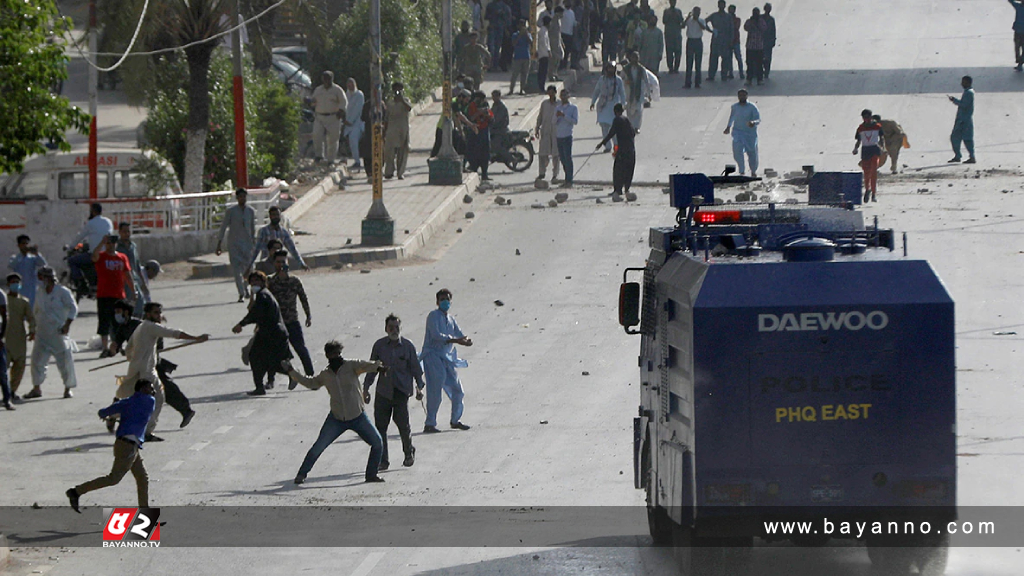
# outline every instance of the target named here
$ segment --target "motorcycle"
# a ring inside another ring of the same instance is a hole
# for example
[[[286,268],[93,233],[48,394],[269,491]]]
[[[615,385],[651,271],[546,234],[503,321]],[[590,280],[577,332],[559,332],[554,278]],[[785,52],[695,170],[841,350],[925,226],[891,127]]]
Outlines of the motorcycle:
[[[94,264],[91,262],[86,266],[82,266],[83,278],[72,278],[70,274],[70,266],[69,259],[80,254],[92,254],[86,244],[80,243],[72,247],[64,246],[65,255],[64,259],[67,269],[62,272],[60,280],[62,284],[69,288],[75,296],[76,304],[83,298],[90,298],[95,299],[96,295],[97,281]]]
[[[535,153],[530,133],[529,131],[509,131],[505,136],[504,140],[505,146],[495,146],[496,142],[492,140],[490,163],[502,163],[514,172],[523,172],[529,169],[533,164]]]

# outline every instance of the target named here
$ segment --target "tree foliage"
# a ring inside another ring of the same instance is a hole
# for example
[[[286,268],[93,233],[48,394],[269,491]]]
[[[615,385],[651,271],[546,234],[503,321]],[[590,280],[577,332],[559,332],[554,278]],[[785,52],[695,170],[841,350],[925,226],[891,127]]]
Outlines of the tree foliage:
[[[71,151],[65,133],[72,128],[88,133],[90,117],[80,109],[71,105],[67,99],[51,92],[50,88],[67,78],[67,60],[60,34],[65,23],[58,19],[56,8],[52,0],[0,0],[0,95],[0,119],[0,172],[17,172],[22,169],[24,160],[31,155],[45,153],[44,141],[50,141],[64,151]]]
[[[288,177],[293,171],[298,146],[299,104],[275,75],[254,71],[250,62],[246,58],[244,74],[246,78],[245,102],[248,168],[251,180],[259,180],[268,176]],[[184,173],[188,103],[189,72],[186,63],[180,59],[164,59],[154,69],[153,82],[147,90],[149,110],[146,126],[146,137],[151,147],[169,160],[180,178]],[[235,178],[234,127],[232,83],[233,72],[231,61],[226,51],[217,51],[213,56],[209,77],[209,122],[207,126],[205,165],[203,171],[203,190],[209,190]]]
[[[442,83],[441,9],[439,3],[423,1],[412,3],[407,0],[381,0],[381,23],[382,63],[385,85],[395,81],[403,81],[407,93],[414,101],[425,97]],[[332,26],[326,40],[323,52],[319,58],[311,52],[311,77],[318,78],[323,70],[332,70],[337,80],[352,76],[363,89],[369,86],[369,0],[359,0],[348,13],[341,15]],[[468,8],[464,2],[453,2],[453,22],[468,17]]]

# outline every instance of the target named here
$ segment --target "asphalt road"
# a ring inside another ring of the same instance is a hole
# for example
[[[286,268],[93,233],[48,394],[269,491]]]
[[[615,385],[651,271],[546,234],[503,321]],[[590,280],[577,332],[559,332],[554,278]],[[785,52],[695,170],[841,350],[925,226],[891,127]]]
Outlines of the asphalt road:
[[[386,484],[366,485],[359,482],[367,448],[349,435],[327,451],[303,487],[290,483],[328,408],[324,392],[276,390],[264,399],[245,397],[252,381],[237,357],[245,338],[228,330],[243,314],[229,281],[158,281],[154,296],[165,303],[170,325],[215,336],[210,343],[167,356],[182,366],[175,375],[200,412],[188,429],[178,430],[176,414],[165,410],[158,432],[169,441],[145,448],[154,505],[640,506],[643,494],[631,486],[631,422],[637,401],[636,340],[623,334],[614,315],[621,268],[643,265],[647,227],[672,223],[674,216],[658,188],[637,189],[641,199],[634,205],[595,203],[611,190],[578,186],[567,203],[555,209],[531,209],[552,194],[530,190],[532,174],[497,176],[512,207],[499,207],[477,195],[475,220],[455,219],[415,263],[303,275],[314,309],[314,325],[305,334],[319,366],[324,365],[318,349],[327,338],[341,338],[350,358],[366,357],[389,311],[403,316],[406,335],[420,345],[424,315],[433,307],[433,293],[443,285],[455,291],[453,312],[477,344],[464,352],[468,431],[415,437],[417,465],[385,472]],[[958,372],[959,500],[964,505],[1021,505],[1020,367],[1018,335],[996,336],[995,332],[1023,332],[1021,238],[1024,211],[1018,119],[1024,75],[1012,72],[1011,9],[1002,1],[820,2],[776,1],[780,40],[770,84],[751,92],[762,113],[761,164],[785,172],[809,163],[823,169],[857,169],[851,141],[862,107],[901,121],[914,147],[904,152],[905,173],[880,179],[879,202],[865,210],[886,225],[909,233],[911,257],[929,259],[957,302]],[[15,550],[11,574],[331,573],[352,574],[674,574],[671,556],[639,537],[618,547],[505,548],[221,548],[112,551],[98,548]],[[63,506],[65,488],[109,469],[111,440],[93,413],[110,399],[115,371],[84,372],[99,364],[89,352],[79,362],[80,387],[74,400],[57,400],[58,384],[45,384],[46,398],[2,416],[6,466],[0,467],[0,505]],[[638,145],[637,180],[663,180],[674,171],[717,171],[731,160],[729,137],[721,135],[737,85],[704,84],[700,92],[681,90],[682,78],[662,74],[663,99],[648,110]],[[868,575],[870,568],[863,548],[842,545],[821,550],[758,546],[753,555],[756,575]],[[958,93],[959,76],[975,76],[978,170],[946,166],[948,133],[955,110],[944,95]],[[1018,574],[1023,563],[1019,549],[952,549],[949,576]],[[603,154],[587,158],[599,135],[582,97],[577,138],[578,179],[609,180],[611,157]],[[83,501],[100,524],[98,508],[134,502],[134,487],[128,478],[119,487],[88,495]],[[88,338],[96,322],[89,304],[71,332],[80,342]],[[413,432],[422,426],[422,411],[413,405]]]

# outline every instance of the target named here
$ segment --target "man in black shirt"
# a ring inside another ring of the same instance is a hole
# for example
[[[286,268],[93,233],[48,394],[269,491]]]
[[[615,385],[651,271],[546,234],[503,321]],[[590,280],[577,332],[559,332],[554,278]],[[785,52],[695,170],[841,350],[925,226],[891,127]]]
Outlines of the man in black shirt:
[[[623,188],[628,195],[633,178],[635,166],[635,150],[634,139],[636,132],[628,119],[623,115],[624,109],[622,104],[616,103],[614,109],[615,116],[608,133],[598,144],[594,151],[599,149],[613,138],[617,138],[617,143],[613,171],[613,182],[614,190],[612,196],[613,201],[621,203]]]
[[[414,343],[400,336],[401,320],[392,313],[386,318],[385,325],[387,336],[378,340],[374,343],[369,361],[381,361],[389,370],[380,376],[375,372],[369,372],[364,382],[364,401],[369,404],[370,396],[369,389],[377,379],[377,391],[374,407],[374,418],[376,427],[383,441],[383,452],[378,470],[386,470],[389,466],[387,439],[387,431],[392,417],[399,430],[405,456],[404,466],[413,466],[415,450],[412,444],[408,407],[408,401],[413,392],[413,379],[417,385],[415,393],[417,400],[423,399],[423,373]]]

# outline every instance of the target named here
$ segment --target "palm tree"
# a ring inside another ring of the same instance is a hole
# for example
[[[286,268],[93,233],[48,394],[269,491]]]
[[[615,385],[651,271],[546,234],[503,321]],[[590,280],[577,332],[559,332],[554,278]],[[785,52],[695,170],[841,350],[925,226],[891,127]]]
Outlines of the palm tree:
[[[189,69],[189,114],[186,143],[184,186],[186,192],[202,192],[203,171],[205,163],[205,144],[210,115],[209,72],[212,55],[218,43],[216,39],[190,46],[184,50]],[[168,5],[168,19],[162,23],[181,44],[185,45],[212,38],[227,29],[227,17],[232,6],[229,0],[172,0]]]

